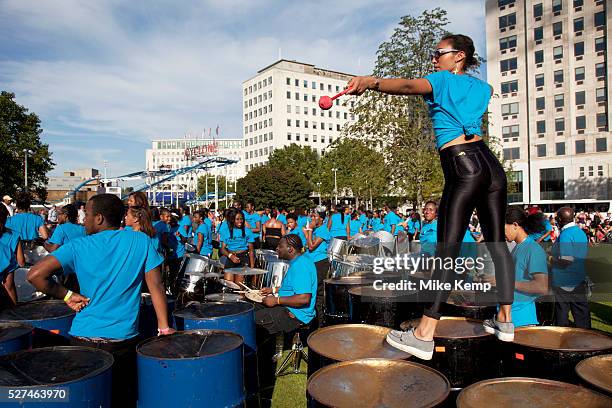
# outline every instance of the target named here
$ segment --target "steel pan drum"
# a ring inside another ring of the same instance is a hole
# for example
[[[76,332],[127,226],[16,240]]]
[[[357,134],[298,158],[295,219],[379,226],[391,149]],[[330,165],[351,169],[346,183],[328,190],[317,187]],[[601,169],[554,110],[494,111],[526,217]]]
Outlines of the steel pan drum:
[[[337,279],[326,279],[324,282],[324,294],[325,298],[324,315],[324,325],[347,323],[349,322],[349,289],[360,286],[372,285],[374,281],[373,279],[357,276],[345,277]]]
[[[349,245],[349,252],[355,254],[362,254],[375,256],[379,256],[381,253],[381,242],[379,238],[373,237],[366,237],[355,240],[352,240]]]
[[[267,264],[267,272],[262,281],[264,287],[280,287],[282,283],[284,277],[289,267],[289,263],[285,261],[281,260],[270,260]]]
[[[485,302],[480,300],[473,291],[452,291],[446,302],[441,305],[441,314],[451,316],[463,317],[480,320],[490,319],[497,314],[497,305],[489,302]]]
[[[457,408],[474,408],[493,407],[516,408],[601,408],[612,406],[612,399],[585,388],[571,384],[543,379],[522,377],[510,377],[482,381],[465,388],[459,395],[457,401]]]
[[[221,302],[225,303],[230,302],[235,302],[244,300],[244,296],[240,294],[236,293],[216,293],[210,294],[205,296],[205,302]]]
[[[513,376],[520,376],[529,375],[538,377],[578,383],[579,381],[574,369],[578,362],[592,356],[612,353],[612,337],[605,333],[594,330],[567,327],[545,326],[528,326],[515,329],[514,343],[507,343],[507,350],[504,354],[504,373]]]
[[[368,269],[359,264],[351,262],[344,261],[333,259],[331,262],[331,278],[339,278],[348,276],[357,275],[368,272]]]
[[[578,376],[587,384],[593,388],[604,393],[609,396],[612,396],[612,354],[601,355],[588,358],[577,364],[575,370]]]
[[[438,370],[448,378],[454,390],[462,388],[481,380],[497,376],[499,370],[495,360],[497,356],[496,349],[497,342],[494,336],[485,332],[481,321],[459,317],[442,317],[439,322],[434,335],[435,347],[432,359],[422,363]],[[401,330],[408,330],[410,326],[417,327],[421,319],[417,319],[400,324]]]
[[[187,275],[209,272],[209,258],[201,255],[189,253],[185,255],[185,267],[184,273]]]
[[[382,246],[386,255],[395,255],[396,251],[396,241],[394,236],[390,233],[386,231],[377,231],[371,235],[371,236],[379,239]]]
[[[339,362],[368,358],[381,358],[393,360],[405,360],[412,356],[389,345],[385,339],[391,329],[378,326],[355,324],[344,324],[321,328],[310,334],[307,341],[309,349],[308,356],[308,376],[325,366]]]
[[[276,252],[277,251],[265,249],[256,249],[255,260],[257,268],[263,269],[267,269],[267,265],[269,260],[278,260],[278,256]]]
[[[329,260],[338,259],[342,260],[348,252],[348,242],[337,238],[331,238],[328,247],[327,251]]]
[[[307,385],[307,399],[310,407],[366,408],[371,407],[399,408],[412,407],[432,407],[440,405],[448,396],[450,389],[448,381],[443,375],[428,367],[413,362],[397,360],[377,359],[363,359],[332,364],[319,370],[309,378]]]
[[[45,294],[38,291],[33,285],[28,282],[26,278],[29,268],[17,268],[14,272],[14,280],[16,288],[17,294],[17,298],[19,302],[27,302],[44,298]]]
[[[423,310],[418,302],[417,291],[376,290],[371,286],[366,287],[357,287],[349,290],[349,321],[352,323],[360,323],[376,325],[398,329],[403,321],[415,318],[422,315]]]

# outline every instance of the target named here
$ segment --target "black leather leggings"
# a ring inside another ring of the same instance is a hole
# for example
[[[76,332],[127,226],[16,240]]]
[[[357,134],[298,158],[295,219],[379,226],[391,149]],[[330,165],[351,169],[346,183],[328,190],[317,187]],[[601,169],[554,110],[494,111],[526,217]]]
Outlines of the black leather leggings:
[[[456,145],[443,149],[440,153],[441,163],[445,179],[445,184],[438,212],[437,236],[438,244],[436,256],[457,258],[474,208],[476,208],[482,231],[494,264],[498,301],[502,305],[512,304],[514,291],[514,266],[506,244],[504,232],[507,190],[507,182],[504,170],[498,160],[482,140],[477,142]],[[433,301],[425,310],[424,315],[438,320],[441,316],[439,312],[441,304],[447,300],[450,291],[438,291],[433,297]],[[432,279],[444,282],[453,282],[459,276],[451,269],[435,269]]]

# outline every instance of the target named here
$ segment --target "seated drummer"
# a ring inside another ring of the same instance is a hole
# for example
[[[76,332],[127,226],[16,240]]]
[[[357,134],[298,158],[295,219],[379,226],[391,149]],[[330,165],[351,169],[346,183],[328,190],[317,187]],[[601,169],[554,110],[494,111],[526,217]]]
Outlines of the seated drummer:
[[[255,237],[249,228],[245,227],[244,217],[242,211],[238,209],[230,209],[227,213],[227,222],[226,227],[220,228],[220,239],[221,245],[220,252],[223,257],[225,257],[222,261],[224,265],[225,269],[247,266],[254,268],[255,259],[254,254],[254,247]],[[224,278],[231,281],[243,282],[245,277],[229,273],[225,273]]]
[[[315,316],[315,309],[317,286],[317,271],[314,263],[309,256],[302,255],[302,242],[299,236],[292,234],[281,237],[277,250],[279,258],[289,261],[290,265],[284,277],[280,288],[262,288],[261,293],[266,296],[261,305],[256,305],[255,320],[257,324],[272,335],[283,332],[290,332],[305,324],[310,323]],[[274,296],[275,292],[279,296]]]
[[[195,231],[194,242],[196,246],[197,253],[203,256],[210,257],[213,251],[212,240],[212,231],[209,222],[205,222],[208,218],[208,209],[203,210],[198,210],[193,212],[193,222],[196,229]]]
[[[147,284],[156,314],[160,334],[170,334],[174,332],[169,326],[165,289],[161,280],[160,266],[163,260],[149,236],[141,232],[120,230],[124,207],[121,200],[113,194],[98,194],[87,201],[85,224],[87,236],[71,240],[33,266],[27,274],[28,281],[43,293],[65,301],[69,307],[77,312],[69,332],[71,345],[98,348],[110,352],[115,358],[113,369],[113,406],[134,406],[136,383],[136,358],[135,349],[138,338],[138,320],[141,298],[141,287],[144,279]],[[74,293],[52,279],[52,275],[63,269],[63,273],[75,273],[80,283],[81,293]]]

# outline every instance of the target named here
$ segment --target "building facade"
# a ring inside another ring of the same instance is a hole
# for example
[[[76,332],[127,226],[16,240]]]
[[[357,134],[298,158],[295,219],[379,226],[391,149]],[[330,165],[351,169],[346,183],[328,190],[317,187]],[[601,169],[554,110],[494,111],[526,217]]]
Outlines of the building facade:
[[[335,100],[332,108],[326,111],[319,108],[318,102],[320,97],[325,95],[332,96],[344,89],[352,75],[319,68],[314,65],[285,60],[280,60],[261,70],[253,77],[243,82],[243,124],[244,150],[242,155],[244,172],[247,172],[253,168],[267,163],[269,155],[276,149],[295,143],[301,146],[309,146],[320,155],[324,154],[326,147],[340,136],[342,127],[347,123],[356,120],[348,111],[354,102],[352,97],[343,97]]]
[[[611,147],[612,141],[609,128],[611,91],[607,81],[612,63],[606,59],[612,46],[607,40],[612,29],[608,11],[611,1],[577,0],[486,0],[487,66],[487,80],[495,90],[490,104],[489,133],[502,143],[504,157],[513,163],[509,186],[509,202],[531,203],[543,200],[612,199],[610,176],[612,161]]]
[[[46,188],[48,193],[47,197],[47,201],[54,203],[65,199],[67,194],[73,191],[78,186],[85,181],[98,177],[100,175],[99,170],[91,168],[78,169],[65,171],[62,176],[49,176]],[[77,192],[75,197],[77,201],[85,201],[92,196],[98,193],[98,184],[96,180],[84,186]]]

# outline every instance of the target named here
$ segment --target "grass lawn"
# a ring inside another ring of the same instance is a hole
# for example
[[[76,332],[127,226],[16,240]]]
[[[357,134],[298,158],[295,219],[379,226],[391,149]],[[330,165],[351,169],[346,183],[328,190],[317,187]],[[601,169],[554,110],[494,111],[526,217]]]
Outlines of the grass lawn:
[[[285,408],[306,407],[306,389],[307,377],[306,375],[307,367],[306,363],[302,361],[301,366],[301,370],[305,374],[290,374],[283,376],[277,378],[272,401],[272,407],[277,408]],[[284,351],[283,358],[287,355],[288,351]],[[279,367],[282,359],[278,363]]]

